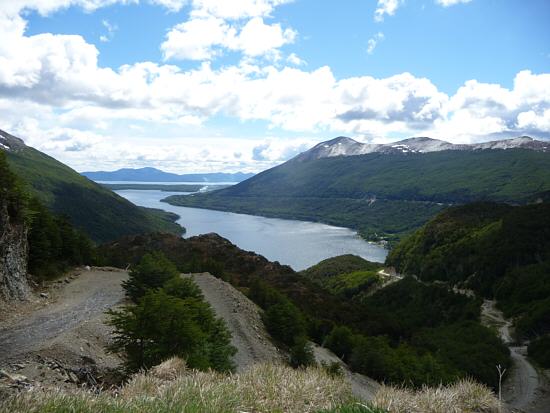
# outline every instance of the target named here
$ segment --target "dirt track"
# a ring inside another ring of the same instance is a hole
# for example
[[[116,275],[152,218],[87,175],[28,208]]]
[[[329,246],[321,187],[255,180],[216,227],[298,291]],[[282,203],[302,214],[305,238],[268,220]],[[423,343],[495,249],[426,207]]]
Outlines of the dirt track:
[[[40,350],[53,344],[56,340],[72,330],[83,327],[87,323],[99,318],[103,319],[105,310],[121,302],[125,296],[120,283],[127,278],[127,273],[122,271],[109,271],[94,269],[88,271],[84,270],[76,275],[67,283],[63,281],[50,287],[48,303],[38,310],[4,321],[0,326],[0,365],[19,359],[26,354]],[[72,345],[69,339],[66,345]]]
[[[511,331],[511,321],[504,318],[503,314],[495,306],[495,302],[490,300],[485,300],[482,306],[482,322],[486,325],[496,327],[503,342],[509,346],[511,356],[513,365],[510,370],[503,386],[503,398],[511,411],[516,411],[528,413],[546,413],[550,412],[550,398],[547,381],[533,366],[527,358],[527,350],[526,346],[514,346]]]

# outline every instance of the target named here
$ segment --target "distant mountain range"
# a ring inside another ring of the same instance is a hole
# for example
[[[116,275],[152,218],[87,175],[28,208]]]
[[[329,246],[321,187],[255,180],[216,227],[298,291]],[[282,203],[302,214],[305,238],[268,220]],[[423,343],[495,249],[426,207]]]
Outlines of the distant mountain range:
[[[413,138],[386,145],[363,144],[348,138],[340,137],[319,144],[287,162],[231,187],[206,194],[168,197],[166,201],[175,205],[199,207],[275,217],[316,221],[357,229],[368,239],[396,239],[418,228],[446,206],[479,201],[490,201],[512,203],[525,203],[548,199],[550,192],[550,143],[526,137],[473,145],[456,145],[431,138]]]
[[[25,145],[24,141],[0,129],[0,150],[5,152],[11,170],[28,185],[29,192],[40,199],[51,211],[67,216],[74,226],[82,230],[95,241],[100,242],[113,240],[125,235],[141,234],[158,231],[163,231],[181,234],[184,230],[174,222],[178,216],[161,211],[139,207],[98,184],[82,176],[64,164],[33,148]]]
[[[371,144],[361,143],[347,137],[339,137],[319,144],[295,157],[294,160],[303,161],[330,157],[362,155],[372,153],[392,154],[407,153],[425,153],[442,151],[447,150],[466,151],[470,151],[490,149],[511,149],[515,148],[528,149],[543,152],[550,152],[550,142],[540,141],[527,136],[523,136],[517,138],[493,141],[475,144],[454,144],[441,140],[424,137],[415,137],[388,144]]]
[[[82,175],[94,181],[131,181],[154,182],[241,182],[255,175],[254,174],[238,172],[236,173],[216,173],[194,174],[178,174],[170,173],[151,167],[134,169],[130,168],[125,168],[114,171],[81,172]]]

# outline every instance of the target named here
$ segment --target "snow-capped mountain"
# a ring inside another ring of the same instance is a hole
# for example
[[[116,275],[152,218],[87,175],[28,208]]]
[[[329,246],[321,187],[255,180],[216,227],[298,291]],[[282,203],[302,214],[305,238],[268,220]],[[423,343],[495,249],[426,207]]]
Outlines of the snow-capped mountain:
[[[550,142],[536,140],[530,137],[523,136],[517,138],[487,142],[475,144],[454,144],[441,140],[424,137],[414,137],[387,144],[375,144],[361,143],[347,137],[339,137],[319,144],[294,158],[295,160],[304,161],[329,157],[361,155],[371,153],[395,154],[396,153],[421,153],[434,152],[446,150],[456,150],[465,151],[472,150],[521,148],[544,152],[550,152]]]

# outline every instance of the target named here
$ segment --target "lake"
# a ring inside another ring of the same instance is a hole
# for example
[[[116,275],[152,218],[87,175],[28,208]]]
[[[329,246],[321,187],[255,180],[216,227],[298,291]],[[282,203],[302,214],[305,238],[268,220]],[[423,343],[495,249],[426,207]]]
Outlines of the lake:
[[[295,270],[299,271],[309,267],[324,259],[345,254],[353,254],[358,255],[370,261],[383,262],[388,251],[378,245],[366,242],[350,229],[317,223],[273,218],[203,209],[174,206],[159,201],[169,195],[180,195],[184,193],[168,192],[156,190],[120,190],[115,192],[137,205],[147,207],[161,209],[178,214],[180,218],[177,222],[187,229],[185,237],[214,232],[231,241],[242,249],[256,252],[270,260],[289,265]]]

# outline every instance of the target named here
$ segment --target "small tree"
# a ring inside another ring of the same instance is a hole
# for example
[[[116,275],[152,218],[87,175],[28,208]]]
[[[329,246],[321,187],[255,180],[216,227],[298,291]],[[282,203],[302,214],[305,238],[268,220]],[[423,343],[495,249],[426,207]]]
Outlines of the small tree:
[[[328,348],[344,361],[348,361],[352,353],[355,342],[354,335],[352,331],[348,327],[342,326],[336,326],[327,337],[325,341],[324,346]]]
[[[191,298],[202,299],[203,297],[200,289],[192,279],[188,278],[182,278],[181,276],[177,276],[170,279],[165,283],[163,288],[166,293],[172,296],[182,299]]]
[[[124,353],[126,358],[126,367],[129,372],[153,366],[172,356],[178,356],[186,360],[188,367],[204,370],[210,368],[222,371],[230,370],[234,367],[230,357],[237,351],[230,345],[230,334],[222,320],[216,318],[210,306],[202,300],[194,298],[183,299],[171,296],[162,290],[150,290],[144,294],[137,305],[127,306],[118,311],[108,311],[111,317],[110,324],[115,328],[114,339],[111,350]]]
[[[272,305],[264,314],[264,323],[269,333],[277,340],[289,346],[293,346],[297,341],[297,339],[306,335],[306,325],[302,314],[298,308],[288,300],[286,299],[279,303]]]
[[[152,254],[147,254],[143,256],[139,264],[131,270],[129,279],[122,284],[124,289],[126,290],[126,294],[133,302],[137,303],[142,296],[146,293],[148,289],[155,289],[163,287],[166,282],[175,277],[180,275],[175,265],[170,261],[160,252],[156,252]]]

